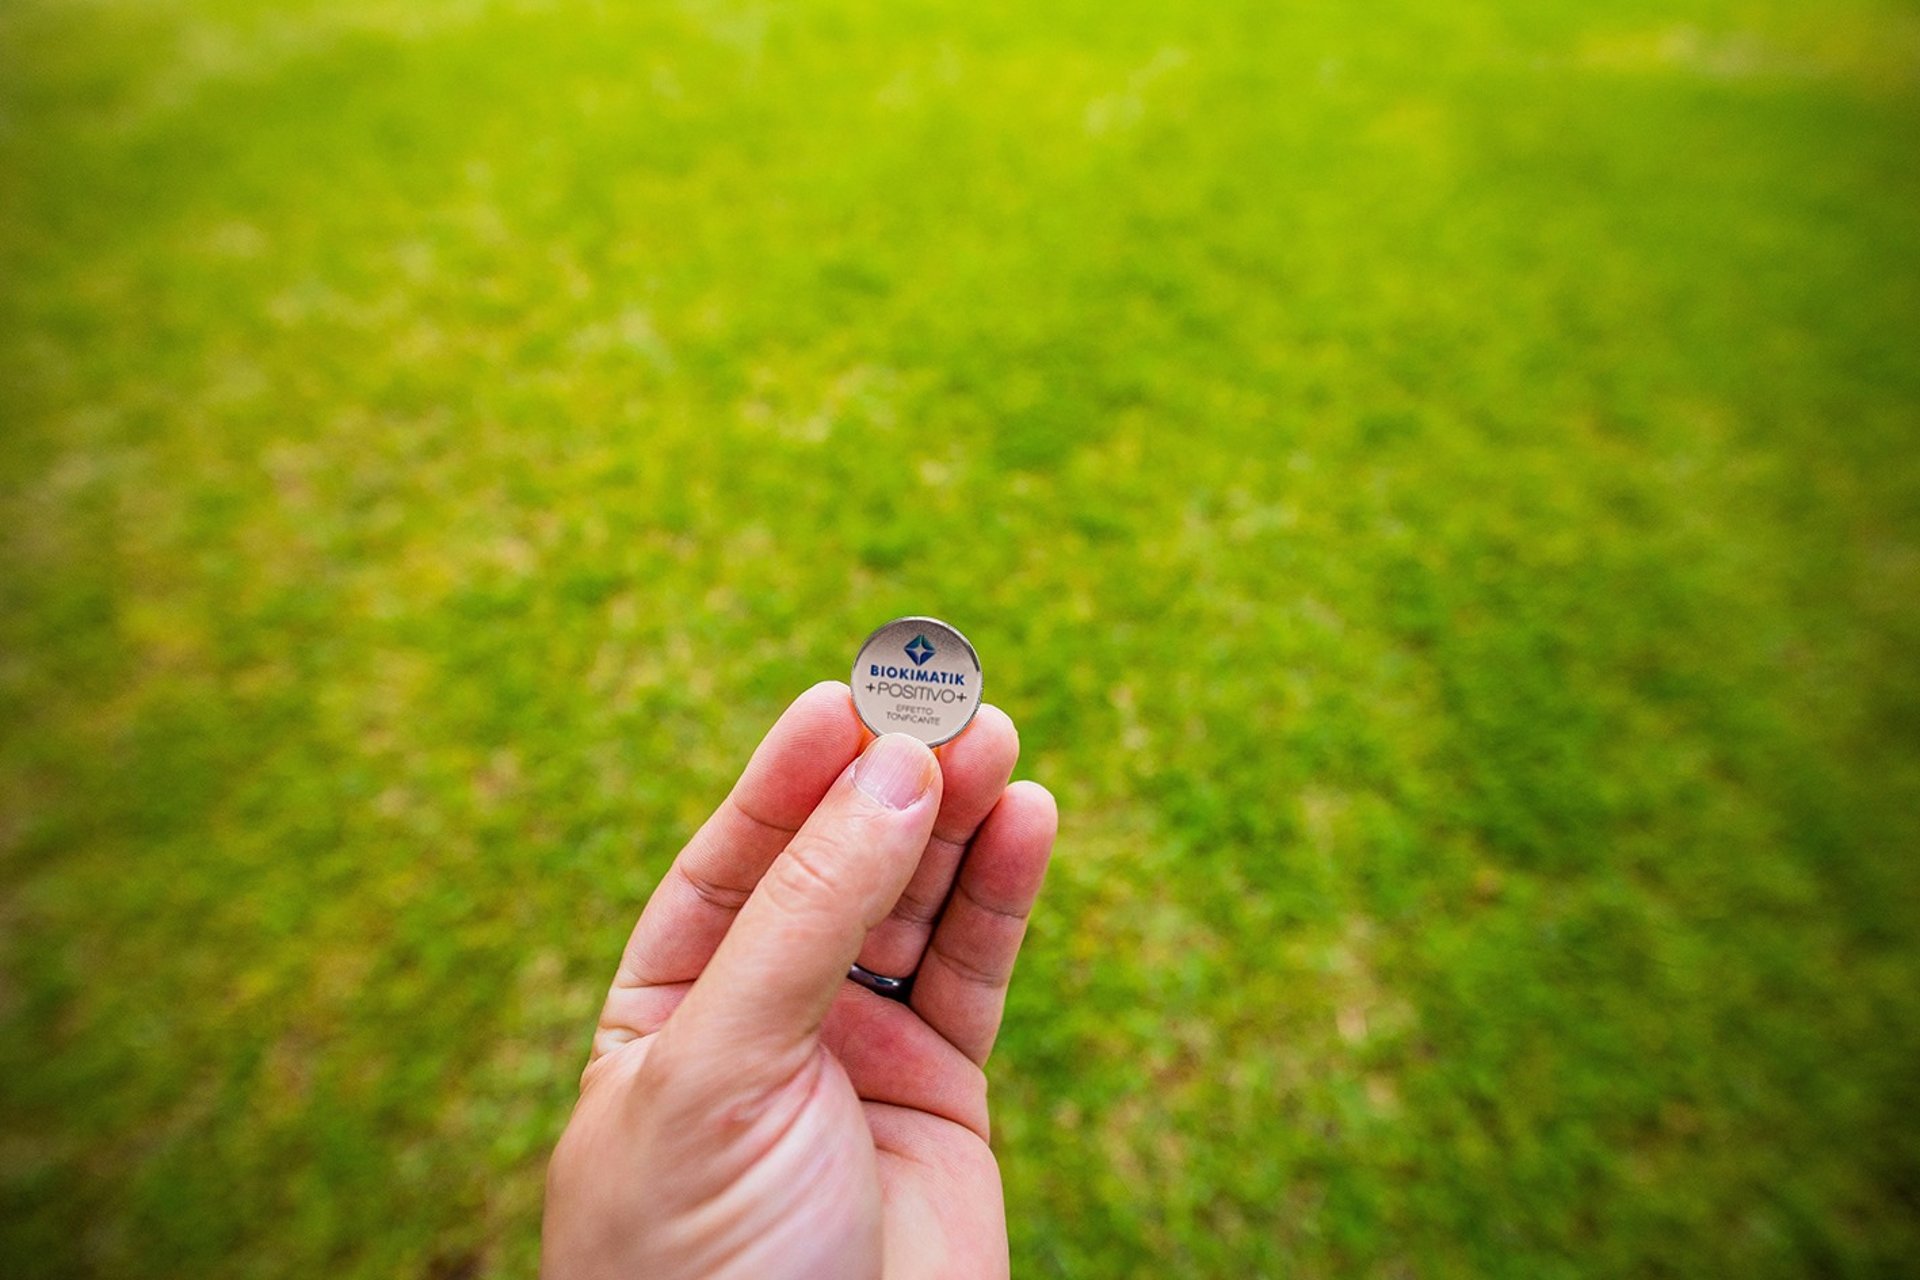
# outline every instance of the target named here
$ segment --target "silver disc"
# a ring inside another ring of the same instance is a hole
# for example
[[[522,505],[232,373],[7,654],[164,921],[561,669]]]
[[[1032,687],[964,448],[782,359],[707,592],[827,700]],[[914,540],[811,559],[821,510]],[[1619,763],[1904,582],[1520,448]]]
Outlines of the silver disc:
[[[881,626],[866,639],[854,662],[851,684],[855,706],[862,720],[875,734],[906,733],[934,747],[957,736],[969,723],[981,702],[981,668],[976,652],[963,635],[937,618],[903,617]]]

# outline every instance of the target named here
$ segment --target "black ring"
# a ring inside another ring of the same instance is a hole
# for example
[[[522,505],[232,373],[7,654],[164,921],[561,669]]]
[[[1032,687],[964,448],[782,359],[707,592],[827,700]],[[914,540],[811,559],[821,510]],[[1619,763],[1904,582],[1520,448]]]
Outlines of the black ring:
[[[882,997],[903,1003],[909,1000],[913,983],[912,975],[904,977],[890,977],[874,973],[857,964],[851,966],[847,976],[851,980]]]

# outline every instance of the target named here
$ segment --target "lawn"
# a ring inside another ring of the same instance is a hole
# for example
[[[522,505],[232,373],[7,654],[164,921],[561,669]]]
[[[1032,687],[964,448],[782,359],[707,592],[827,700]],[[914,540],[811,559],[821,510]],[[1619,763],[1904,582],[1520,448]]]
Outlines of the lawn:
[[[897,613],[938,613],[966,630],[1064,816],[1060,847],[990,1077],[1021,1277],[1891,1276],[1920,1274],[1920,15],[1906,0],[1153,5],[711,0],[650,4],[13,0],[0,8],[0,1251],[10,1276],[510,1277],[533,1268],[542,1178],[620,942],[649,889],[781,706]]]

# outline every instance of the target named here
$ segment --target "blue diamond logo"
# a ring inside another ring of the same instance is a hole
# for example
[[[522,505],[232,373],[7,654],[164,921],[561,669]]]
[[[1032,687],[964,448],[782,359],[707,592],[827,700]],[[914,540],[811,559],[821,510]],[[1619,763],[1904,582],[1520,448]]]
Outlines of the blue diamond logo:
[[[934,656],[935,651],[934,647],[923,634],[919,634],[905,646],[905,652],[912,659],[916,666],[922,666]]]

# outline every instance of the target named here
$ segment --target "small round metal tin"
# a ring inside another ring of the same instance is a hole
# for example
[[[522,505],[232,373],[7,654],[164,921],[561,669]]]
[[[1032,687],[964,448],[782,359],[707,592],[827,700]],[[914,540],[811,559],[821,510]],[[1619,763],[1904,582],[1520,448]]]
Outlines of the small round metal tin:
[[[957,629],[930,617],[908,616],[883,624],[864,641],[854,662],[851,683],[856,710],[867,727],[877,734],[904,732],[934,747],[955,738],[969,723],[981,702],[981,668],[975,649]]]

